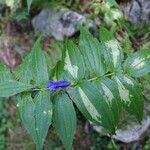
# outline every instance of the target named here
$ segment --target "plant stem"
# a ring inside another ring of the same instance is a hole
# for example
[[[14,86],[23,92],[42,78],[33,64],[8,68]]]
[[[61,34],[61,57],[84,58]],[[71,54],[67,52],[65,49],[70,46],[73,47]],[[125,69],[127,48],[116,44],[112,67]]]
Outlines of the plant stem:
[[[114,141],[114,140],[111,136],[111,142],[114,150],[118,150],[118,148]]]
[[[102,76],[98,76],[96,77],[94,77],[87,80],[89,81],[93,81],[98,79]],[[115,72],[110,73],[103,76],[105,77],[108,77],[115,74]],[[73,86],[75,85],[77,84],[73,84]]]
[[[93,77],[95,78],[88,79],[88,81],[93,81],[99,79],[97,78],[101,78],[99,76],[97,77]]]
[[[113,71],[112,73],[106,74],[105,77],[108,77],[115,74]]]
[[[38,89],[34,88],[33,91],[46,91],[48,89],[46,88],[40,88]]]

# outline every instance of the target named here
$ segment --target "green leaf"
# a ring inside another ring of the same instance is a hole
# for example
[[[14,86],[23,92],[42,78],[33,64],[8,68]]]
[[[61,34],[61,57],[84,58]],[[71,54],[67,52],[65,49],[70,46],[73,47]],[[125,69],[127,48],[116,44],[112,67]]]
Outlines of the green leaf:
[[[39,150],[42,149],[42,145],[43,145],[45,139],[48,132],[49,127],[51,123],[52,117],[52,103],[50,99],[50,96],[48,92],[40,92],[38,96],[37,94],[37,98],[36,96],[34,100],[35,102],[35,112],[36,128],[35,128],[37,132],[38,142],[37,146]]]
[[[105,68],[104,61],[102,55],[102,53],[99,41],[90,34],[86,29],[82,27],[80,31],[81,34],[80,35],[79,47],[81,50],[82,55],[83,53],[84,60],[86,67],[86,72],[91,76],[104,75],[105,73]]]
[[[40,85],[48,81],[49,77],[48,75],[48,71],[47,67],[46,60],[44,53],[43,51],[42,53],[40,41],[41,39],[39,38],[35,43],[30,54],[26,57],[25,58],[23,62],[19,67],[19,68],[16,73],[16,75],[19,80],[20,81],[26,83],[31,83],[32,79],[37,85]]]
[[[113,133],[115,132],[114,114],[113,113],[107,101],[103,96],[99,89],[94,85],[94,83],[89,82],[85,81],[81,83],[70,92],[70,95],[77,106],[78,108],[87,119],[100,125],[101,125],[108,130]]]
[[[0,81],[0,97],[7,97],[12,96],[16,94],[20,93],[24,91],[30,90],[32,87],[31,85],[27,85],[23,83],[13,80],[3,80],[5,81]]]
[[[20,81],[24,83],[30,84],[34,77],[33,78],[32,67],[32,54],[31,53],[27,55],[20,66],[19,66],[15,72],[16,78]]]
[[[66,150],[70,150],[72,149],[72,145],[73,139],[75,133],[76,127],[76,115],[74,107],[71,100],[69,98],[65,93],[62,93],[58,95],[57,96],[54,100],[54,123],[57,131],[64,145]]]
[[[62,78],[67,79],[67,75],[65,74],[64,67],[64,60],[61,61],[60,60],[56,66],[54,72],[55,70],[54,79],[56,78],[57,80],[62,79]],[[68,78],[69,78],[69,77],[68,76]],[[70,76],[70,78],[71,78],[71,77]]]
[[[37,135],[35,125],[35,104],[32,98],[31,97],[30,93],[29,95],[23,95],[22,97],[20,96],[17,97],[18,102],[17,105],[20,115],[23,125],[31,135],[35,143],[39,140],[37,140]]]
[[[29,14],[30,10],[33,0],[27,0],[27,3],[28,12]]]
[[[38,150],[42,150],[42,149],[44,142],[45,139],[48,132],[49,127],[51,123],[52,117],[52,102],[51,102],[49,93],[45,92],[41,91],[43,92],[39,92],[38,95],[37,94],[33,100],[30,95],[25,95],[18,100],[18,104],[17,105],[19,108],[20,115],[24,126],[31,135],[36,145],[37,149]]]
[[[110,6],[110,7],[114,6],[118,6],[118,5],[116,1],[117,0],[105,0]]]
[[[52,74],[53,69],[54,69],[58,62],[62,60],[62,53],[64,46],[63,48],[63,44],[59,43],[54,43],[47,51],[47,53],[45,53],[46,60],[48,65],[48,70],[49,74]]]
[[[12,79],[12,76],[10,70],[4,65],[0,64],[0,82],[7,80]]]
[[[114,21],[115,21],[119,22],[123,17],[123,15],[121,11],[122,10],[111,8],[110,8],[105,12],[104,16],[104,20],[107,24],[111,25],[110,24],[114,23]]]
[[[124,69],[126,73],[133,77],[140,77],[145,75],[149,73],[150,71],[150,50],[148,49],[144,49],[146,50],[141,50],[137,52],[132,54],[128,57],[124,63]]]
[[[41,38],[39,38],[35,43],[34,45],[31,53],[32,57],[32,69],[33,69],[32,71],[35,78],[34,81],[35,79],[36,83],[41,83],[47,81],[48,81],[49,78],[48,73],[46,61],[45,56],[41,49],[41,42],[40,44]]]
[[[121,70],[121,65],[123,58],[123,53],[120,46],[118,42],[114,37],[112,33],[105,28],[103,27],[100,28],[100,33],[101,47],[105,62],[105,63],[107,67],[107,71],[111,71],[112,73],[112,71]]]
[[[71,76],[70,78],[78,79],[82,79],[85,75],[85,73],[83,57],[80,51],[76,45],[71,41],[67,41],[65,45],[66,51],[66,55],[64,69],[69,75],[67,76]]]
[[[118,87],[116,83],[112,80],[108,78],[102,78],[98,80],[94,83],[98,86],[98,88],[103,95],[103,96],[105,99],[107,103],[110,107],[114,115],[114,121],[116,127],[119,122],[120,116],[121,118],[122,106],[121,101],[119,96]]]
[[[105,27],[101,26],[99,32],[100,40],[103,42],[107,42],[113,40],[114,40],[114,36],[112,32],[107,30]]]
[[[144,102],[142,92],[140,88],[139,89],[139,84],[133,79],[127,76],[123,75],[117,75],[119,76],[114,76],[113,78],[116,83],[117,83],[120,97],[122,102],[126,107],[129,112],[136,116],[137,120],[140,122],[142,120],[143,114],[143,110]]]

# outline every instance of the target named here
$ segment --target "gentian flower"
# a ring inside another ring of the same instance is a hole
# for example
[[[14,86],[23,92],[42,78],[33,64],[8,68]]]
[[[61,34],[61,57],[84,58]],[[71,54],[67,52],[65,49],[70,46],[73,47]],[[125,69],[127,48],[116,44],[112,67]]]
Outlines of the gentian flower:
[[[62,80],[54,81],[50,80],[48,83],[47,89],[48,88],[50,90],[55,91],[66,88],[66,87],[70,86],[70,82],[66,80]]]

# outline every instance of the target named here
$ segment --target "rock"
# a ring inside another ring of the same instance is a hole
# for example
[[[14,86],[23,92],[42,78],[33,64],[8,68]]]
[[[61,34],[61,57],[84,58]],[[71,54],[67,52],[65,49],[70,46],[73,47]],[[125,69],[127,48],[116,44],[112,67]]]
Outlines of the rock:
[[[121,141],[125,143],[129,143],[134,142],[140,140],[140,139],[143,135],[148,129],[150,126],[150,119],[149,117],[143,121],[142,124],[133,123],[127,126],[127,130],[118,130],[116,131],[116,135],[114,137],[115,139]]]
[[[141,124],[137,122],[136,121],[134,117],[132,116],[127,115],[125,114],[121,124],[121,129],[117,129],[116,132],[117,133],[113,136],[116,140],[126,143],[130,143],[138,141],[145,138],[147,135],[148,137],[149,132],[146,131],[149,130],[150,126],[150,116],[149,118],[150,112],[150,104],[149,102],[145,102],[144,109],[144,115],[143,119],[144,118],[142,122],[141,123]],[[92,123],[93,129],[102,134],[107,135],[104,131],[105,131],[101,126],[93,125]]]
[[[127,143],[137,142],[144,139],[148,136],[150,127],[150,76],[146,76],[142,82],[143,90],[144,97],[146,98],[144,105],[144,111],[143,120],[140,125],[140,123],[136,122],[135,117],[134,117],[131,115],[130,115],[124,111],[122,117],[120,125],[121,129],[118,129],[117,128],[116,133],[113,137],[117,140],[122,142]],[[100,126],[95,125],[94,126],[92,122],[92,128],[96,131],[104,135],[108,136],[107,132],[105,132],[104,128]]]
[[[141,13],[142,13],[141,9],[141,5],[136,1],[133,1],[130,9],[129,16],[129,20],[134,23],[135,23],[141,20],[140,17],[141,19]]]
[[[128,17],[129,21],[133,23],[137,23],[142,21],[143,22],[149,22],[150,20],[150,0],[132,0],[132,1]]]
[[[146,22],[150,21],[150,1],[149,0],[145,0],[143,3],[142,8],[143,6],[142,13],[142,17],[141,15],[142,20]]]
[[[52,9],[45,9],[41,11],[38,15],[33,18],[32,23],[33,27],[38,30],[43,34],[50,36],[52,36],[57,40],[63,40],[65,36],[69,37],[75,34],[78,30],[77,24],[78,25],[83,23],[86,21],[86,17],[76,12],[72,11],[62,8],[58,10],[59,9],[50,8]]]
[[[116,135],[112,136],[117,140],[125,143],[130,143],[132,142],[139,141],[149,128],[150,126],[150,119],[149,117],[146,119],[140,124],[133,122],[125,127],[127,128],[123,130],[124,129],[120,129],[116,130]],[[103,128],[99,126],[93,126],[93,129],[100,133],[102,133]]]

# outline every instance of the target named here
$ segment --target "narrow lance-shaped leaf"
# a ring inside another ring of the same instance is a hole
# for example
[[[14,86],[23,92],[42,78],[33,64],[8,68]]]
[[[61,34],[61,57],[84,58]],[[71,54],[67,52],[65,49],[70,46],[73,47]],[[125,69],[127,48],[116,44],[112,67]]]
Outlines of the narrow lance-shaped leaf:
[[[31,69],[33,70],[31,70],[33,74],[34,78],[34,79],[38,85],[39,84],[45,82],[47,82],[49,78],[48,76],[48,72],[47,67],[45,56],[41,49],[41,38],[39,38],[35,43],[34,45],[31,54],[32,52],[31,56],[32,54],[32,67]]]
[[[13,80],[7,80],[5,81],[0,81],[0,97],[7,97],[12,96],[16,94],[20,93],[24,91],[29,90],[33,87],[32,86],[27,84],[27,85],[23,83]]]
[[[19,67],[16,72],[16,76],[19,81],[26,83],[31,83],[31,81],[35,81],[33,82],[37,84],[37,85],[42,84],[48,81],[49,77],[48,76],[48,72],[47,68],[46,59],[44,53],[43,51],[42,53],[40,41],[41,39],[39,38],[35,43],[32,49],[32,52],[26,56],[22,63]]]
[[[40,92],[38,96],[37,94],[37,98],[36,96],[34,100],[35,102],[35,116],[36,124],[36,128],[38,139],[38,144],[37,146],[39,150],[41,150],[45,139],[48,132],[49,127],[51,123],[52,117],[52,104],[49,93],[47,92]]]
[[[71,41],[67,41],[65,45],[66,51],[66,56],[65,61],[64,70],[67,71],[68,75],[68,77],[75,79],[80,79],[84,77],[85,73],[85,69],[83,57],[78,47]]]
[[[35,143],[39,140],[37,140],[37,135],[35,125],[35,116],[34,118],[35,111],[34,113],[35,109],[35,104],[29,93],[28,95],[18,96],[17,99],[17,106],[19,110],[20,116],[24,127],[27,129],[28,133],[30,133]]]
[[[29,13],[31,5],[32,5],[33,0],[27,0],[28,13]]]
[[[98,86],[98,88],[103,95],[107,103],[111,109],[114,115],[114,120],[115,120],[114,122],[116,126],[117,126],[117,125],[119,122],[119,120],[121,116],[122,107],[121,100],[119,96],[118,88],[116,83],[112,80],[108,78],[102,78],[98,80],[94,83]]]
[[[101,27],[100,30],[100,36],[102,51],[105,61],[105,63],[107,67],[107,71],[111,71],[112,73],[112,71],[121,70],[121,65],[123,58],[123,53],[120,46],[118,42],[114,37],[112,33],[105,28],[103,27]]]
[[[7,80],[12,79],[12,76],[10,70],[8,68],[7,69],[5,65],[1,64],[0,65],[0,82],[3,81]]]
[[[61,93],[55,97],[54,102],[54,124],[59,135],[63,143],[66,150],[70,150],[72,149],[72,145],[73,139],[75,133],[76,127],[76,115],[74,107],[71,100],[69,98],[65,93]]]
[[[143,108],[144,102],[142,92],[138,85],[138,83],[133,79],[127,76],[123,75],[118,75],[113,77],[114,81],[117,83],[120,97],[122,101],[122,102],[129,112],[131,112],[134,116],[135,114],[135,116],[139,122],[142,120],[143,114]]]
[[[81,49],[81,53],[82,53],[84,57],[84,61],[86,66],[86,72],[89,73],[87,74],[91,76],[100,75],[104,75],[105,73],[105,68],[104,61],[102,55],[102,53],[99,41],[90,34],[85,28],[81,28],[80,33],[81,33],[79,43],[79,48]]]
[[[30,84],[31,80],[33,80],[34,77],[32,76],[34,76],[32,72],[32,54],[30,53],[31,54],[27,54],[29,55],[25,57],[25,58],[19,67],[17,68],[15,72],[16,78],[20,81],[24,83]]]
[[[124,64],[124,68],[125,72],[134,77],[140,77],[145,75],[149,73],[150,71],[150,50],[148,49],[144,49],[146,50],[140,50],[137,52],[130,55],[126,60]]]
[[[53,70],[59,61],[61,61],[62,57],[62,55],[63,47],[64,47],[62,43],[55,43],[53,44],[52,44],[50,48],[49,48],[45,54],[47,65],[48,63],[48,70],[49,74],[52,74],[53,72]]]
[[[64,76],[65,69],[64,71],[65,61],[65,49],[63,46],[62,50],[61,61],[58,61],[58,62],[54,70],[54,79],[61,80],[62,78],[66,79],[65,74]]]
[[[25,96],[19,99],[18,102],[17,106],[19,107],[20,114],[23,124],[27,130],[31,135],[34,140],[35,144],[36,144],[37,150],[42,150],[43,144],[47,134],[49,127],[51,123],[52,115],[52,102],[51,102],[49,93],[45,92],[41,91],[43,92],[39,92],[38,95],[37,94],[33,100],[30,95]]]
[[[70,92],[70,95],[77,106],[78,108],[87,119],[92,121],[96,123],[101,125],[108,130],[113,133],[115,132],[114,115],[111,109],[106,100],[100,92],[98,88],[92,83],[90,82],[85,81],[81,83]]]

